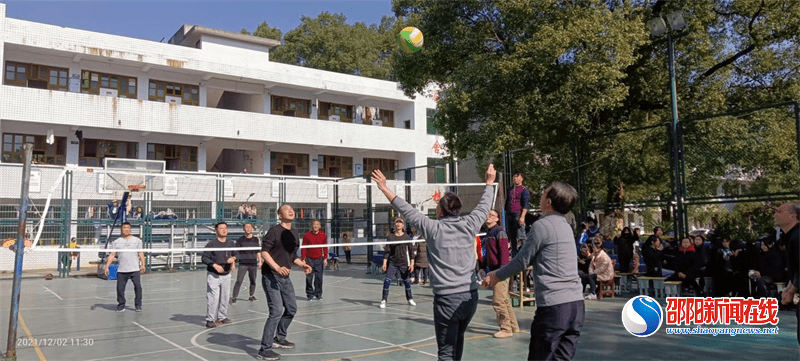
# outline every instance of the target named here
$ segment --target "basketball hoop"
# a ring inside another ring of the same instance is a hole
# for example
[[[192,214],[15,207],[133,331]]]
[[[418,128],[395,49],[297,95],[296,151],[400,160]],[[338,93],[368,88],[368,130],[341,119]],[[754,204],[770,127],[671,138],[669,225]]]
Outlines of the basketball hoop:
[[[127,185],[129,192],[138,192],[141,190],[142,190],[146,189],[146,185],[142,184],[139,184],[135,185]]]

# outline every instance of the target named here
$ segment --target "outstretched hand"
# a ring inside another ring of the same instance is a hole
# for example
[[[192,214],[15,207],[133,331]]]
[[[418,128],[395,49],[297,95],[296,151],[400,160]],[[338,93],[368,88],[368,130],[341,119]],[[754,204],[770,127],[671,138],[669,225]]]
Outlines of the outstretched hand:
[[[495,181],[496,177],[496,171],[493,164],[489,164],[485,176],[487,186],[488,185],[493,185]]]
[[[387,182],[387,180],[385,176],[380,170],[377,169],[373,171],[371,175],[371,179],[377,184],[378,188],[382,190],[386,188],[387,188],[386,180]]]
[[[483,287],[492,288],[499,282],[499,279],[494,271],[487,273],[482,282]]]

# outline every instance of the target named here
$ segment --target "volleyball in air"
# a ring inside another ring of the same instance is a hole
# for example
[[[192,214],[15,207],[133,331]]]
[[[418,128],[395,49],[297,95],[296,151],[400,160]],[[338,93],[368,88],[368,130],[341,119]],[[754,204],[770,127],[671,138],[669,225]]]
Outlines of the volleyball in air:
[[[398,37],[399,44],[402,50],[403,50],[407,53],[413,53],[417,52],[422,48],[423,44],[423,36],[422,32],[418,29],[414,27],[407,27],[402,29]]]

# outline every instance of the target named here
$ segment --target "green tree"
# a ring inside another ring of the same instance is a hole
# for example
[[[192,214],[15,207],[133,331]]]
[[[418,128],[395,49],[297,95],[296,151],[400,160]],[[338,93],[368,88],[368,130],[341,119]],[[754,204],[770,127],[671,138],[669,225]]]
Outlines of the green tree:
[[[418,27],[425,36],[424,48],[418,54],[392,53],[392,72],[409,96],[422,92],[432,83],[444,92],[433,123],[445,138],[448,151],[456,157],[483,156],[503,150],[530,147],[530,151],[515,153],[515,166],[522,165],[532,188],[557,179],[572,182],[577,165],[586,172],[590,198],[605,202],[671,198],[669,136],[666,126],[637,132],[598,136],[607,133],[671,122],[670,99],[665,39],[651,38],[645,24],[649,20],[682,9],[690,26],[675,42],[679,114],[682,119],[800,98],[800,38],[800,8],[796,1],[639,1],[467,0],[461,1],[393,0],[393,8],[402,23]],[[699,196],[714,192],[726,173],[738,168],[751,175],[762,169],[782,174],[781,179],[761,177],[765,184],[753,183],[753,189],[773,189],[789,185],[798,190],[796,147],[783,147],[792,141],[784,126],[786,112],[765,112],[758,116],[736,118],[736,122],[698,122],[687,136],[687,181],[695,176]],[[716,153],[729,154],[716,164],[697,163]],[[582,149],[581,165],[575,162],[577,148]],[[742,141],[734,141],[732,136],[746,130]]]
[[[387,40],[393,29],[394,18],[384,16],[379,24],[368,25],[364,23],[347,24],[345,15],[323,12],[314,18],[302,16],[300,26],[286,33],[283,38],[284,45],[276,48],[271,55],[274,61],[331,71],[381,79],[388,79],[391,74],[387,62],[392,49]]]
[[[251,34],[248,30],[244,29],[240,30],[242,34],[251,35],[259,37],[277,40],[281,40],[282,36],[281,30],[277,28],[269,26],[266,21],[265,21],[258,25],[254,32]]]

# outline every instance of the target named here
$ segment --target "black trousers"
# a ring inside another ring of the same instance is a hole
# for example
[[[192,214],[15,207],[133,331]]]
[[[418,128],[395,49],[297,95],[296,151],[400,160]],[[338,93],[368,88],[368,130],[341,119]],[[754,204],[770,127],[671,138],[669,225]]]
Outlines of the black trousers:
[[[135,307],[140,308],[142,305],[142,298],[141,275],[140,271],[133,272],[117,273],[117,299],[118,303],[117,310],[124,309],[126,304],[125,291],[129,279],[133,282],[135,295]]]
[[[323,272],[324,264],[324,258],[306,258],[306,263],[312,267],[312,272],[306,275],[306,294],[308,298],[315,297],[321,297],[322,295]]]
[[[680,279],[677,271],[669,277],[664,280],[667,281],[680,281],[682,282],[681,286],[684,288],[692,288],[695,292],[695,296],[699,298],[703,291],[703,290],[695,279],[697,278],[697,275],[692,272],[687,272],[685,279]]]
[[[593,294],[596,292],[597,274],[587,274],[581,271],[579,271],[579,275],[581,279],[582,283],[582,288],[585,292],[585,286],[588,284],[590,287],[590,293]]]
[[[237,273],[237,279],[233,289],[232,298],[236,299],[238,295],[245,276],[246,274],[249,275],[250,284],[249,289],[249,296],[254,296],[255,291],[256,287],[256,283],[258,268],[257,264],[240,264]]]
[[[345,252],[346,260],[347,264],[351,264],[351,251],[347,250],[343,251]]]
[[[537,307],[531,327],[531,337],[529,347],[528,360],[569,360],[573,358],[580,332],[584,323],[585,313],[585,301],[581,300],[552,306]]]
[[[435,332],[438,349],[438,360],[461,360],[463,355],[464,341],[464,335],[469,323],[477,310],[478,300],[478,290],[464,292],[444,295],[434,295],[434,320]]]
[[[508,238],[509,242],[510,240],[512,257],[516,255],[519,246],[517,238],[518,238],[519,221],[520,213],[506,212],[506,225],[505,229],[507,233]]]

